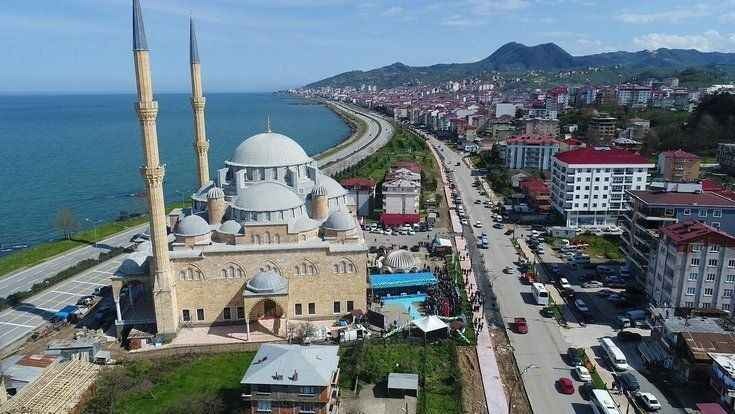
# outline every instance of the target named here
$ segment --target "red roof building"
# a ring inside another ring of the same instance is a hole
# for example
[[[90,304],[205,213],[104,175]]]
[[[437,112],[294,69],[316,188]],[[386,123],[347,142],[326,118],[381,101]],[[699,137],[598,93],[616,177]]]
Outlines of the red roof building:
[[[373,180],[366,178],[361,178],[358,177],[354,178],[349,178],[341,180],[340,183],[345,189],[349,189],[370,190],[375,188],[376,184]]]
[[[564,163],[569,164],[573,164],[594,165],[598,164],[627,165],[631,164],[636,165],[652,164],[649,160],[639,154],[633,152],[607,147],[589,147],[560,153],[556,154],[555,158]]]
[[[527,195],[530,206],[534,208],[538,212],[542,214],[549,213],[551,209],[551,198],[548,184],[540,178],[536,177],[529,177],[520,181],[519,186],[522,192],[523,192]]]
[[[399,160],[392,163],[391,169],[399,169],[404,168],[409,170],[415,173],[421,173],[421,166],[417,163],[413,161],[405,160]]]
[[[659,231],[664,238],[664,242],[672,243],[678,250],[683,251],[687,250],[687,246],[694,243],[702,243],[722,245],[729,247],[735,247],[735,237],[722,231],[695,220],[690,220],[684,222],[673,224],[660,228]]]
[[[561,142],[550,135],[521,135],[519,136],[514,136],[506,140],[507,145],[517,144],[530,145],[549,145],[558,144]]]

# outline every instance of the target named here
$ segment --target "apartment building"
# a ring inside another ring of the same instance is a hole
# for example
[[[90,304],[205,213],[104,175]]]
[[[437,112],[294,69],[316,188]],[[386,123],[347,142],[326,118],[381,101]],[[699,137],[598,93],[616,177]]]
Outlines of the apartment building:
[[[542,136],[525,136],[517,136],[507,139],[505,143],[505,158],[506,167],[513,169],[522,169],[526,168],[530,169],[549,170],[551,166],[551,160],[554,155],[559,152],[561,143],[550,135]]]
[[[633,274],[641,285],[645,285],[645,278],[647,274],[649,257],[656,249],[659,239],[658,229],[664,226],[690,220],[696,220],[729,233],[735,233],[735,200],[729,194],[703,191],[701,185],[695,183],[681,188],[687,191],[640,191],[632,190],[626,191],[629,201],[629,209],[622,215],[619,222],[623,230],[621,238],[621,247],[627,262],[630,266]]]
[[[632,85],[622,85],[618,88],[617,95],[617,103],[621,106],[633,106],[646,107],[651,100],[652,94],[652,89],[650,86]]]
[[[618,215],[628,208],[626,190],[645,190],[649,175],[649,169],[655,167],[646,158],[632,152],[606,147],[593,147],[559,153],[554,156],[552,163],[552,181],[551,192],[553,209],[561,215],[569,227],[603,226],[617,223]]]
[[[406,223],[414,223],[419,221],[419,215],[421,184],[420,166],[413,162],[406,162],[398,161],[393,164],[392,168],[386,176],[381,187],[383,204],[382,203],[383,211],[380,221],[387,225],[394,225]]]
[[[697,156],[679,149],[674,151],[666,151],[659,154],[657,164],[659,173],[665,181],[684,182],[690,182],[699,180],[700,168],[700,158]]]
[[[560,133],[560,127],[558,119],[530,118],[524,118],[524,123],[525,135],[531,136],[535,135],[546,136],[559,137]]]
[[[605,113],[600,113],[599,115],[592,118],[589,122],[587,132],[587,140],[590,145],[608,145],[616,136],[616,118],[612,117]]]
[[[660,307],[719,309],[728,311],[732,309],[733,295],[735,288],[735,237],[720,230],[695,220],[681,222],[660,228],[661,239],[650,256],[646,290],[653,304]]]
[[[344,188],[348,190],[348,205],[353,206],[355,212],[358,217],[366,217],[370,215],[371,211],[371,203],[375,196],[375,190],[376,184],[373,180],[365,178],[347,178],[339,182]]]
[[[242,396],[246,404],[245,413],[290,413],[335,414],[339,412],[339,389],[338,346],[312,345],[308,346],[300,345],[276,344],[264,343],[260,347],[241,381],[243,388]]]

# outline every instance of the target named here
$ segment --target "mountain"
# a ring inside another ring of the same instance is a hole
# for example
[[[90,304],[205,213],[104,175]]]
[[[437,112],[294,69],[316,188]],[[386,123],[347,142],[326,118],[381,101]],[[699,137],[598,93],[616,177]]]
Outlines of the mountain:
[[[502,46],[486,58],[476,62],[464,63],[438,64],[430,66],[417,67],[409,66],[399,62],[369,71],[351,71],[340,74],[309,84],[306,88],[329,86],[338,87],[351,86],[358,87],[364,83],[384,87],[407,86],[419,84],[431,84],[449,80],[470,77],[478,77],[491,72],[522,72],[531,70],[548,71],[594,67],[620,67],[632,70],[661,69],[678,69],[718,65],[735,65],[735,53],[703,52],[692,49],[670,49],[662,48],[650,51],[627,52],[621,51],[579,56],[573,56],[554,43],[548,43],[532,46],[527,46],[513,41]]]

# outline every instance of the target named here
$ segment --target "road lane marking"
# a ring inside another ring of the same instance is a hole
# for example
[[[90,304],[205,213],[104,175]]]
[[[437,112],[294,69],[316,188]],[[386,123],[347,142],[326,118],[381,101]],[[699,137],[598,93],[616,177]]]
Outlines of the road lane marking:
[[[56,313],[59,310],[57,309],[53,309],[42,307],[36,306],[32,304],[29,304],[26,303],[16,306],[16,308],[23,308],[23,307],[39,309],[44,311]]]
[[[31,328],[35,328],[35,326],[20,324],[8,322],[0,321],[0,324],[9,325],[19,327]]]
[[[86,284],[98,286],[107,286],[104,284],[92,282],[88,282],[79,280],[71,280],[71,282]]]
[[[64,291],[50,290],[50,292],[62,294],[64,294],[76,296],[88,296],[84,294],[67,292]]]

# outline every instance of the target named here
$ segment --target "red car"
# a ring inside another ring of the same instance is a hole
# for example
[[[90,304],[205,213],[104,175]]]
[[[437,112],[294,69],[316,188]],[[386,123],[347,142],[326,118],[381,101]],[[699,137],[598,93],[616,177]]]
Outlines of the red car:
[[[562,394],[566,394],[569,395],[574,394],[575,387],[574,386],[574,382],[569,378],[563,377],[558,380],[557,385],[558,383],[559,390]]]
[[[528,332],[528,327],[527,322],[525,318],[515,318],[514,321],[514,326],[517,333],[522,334],[527,334]]]

